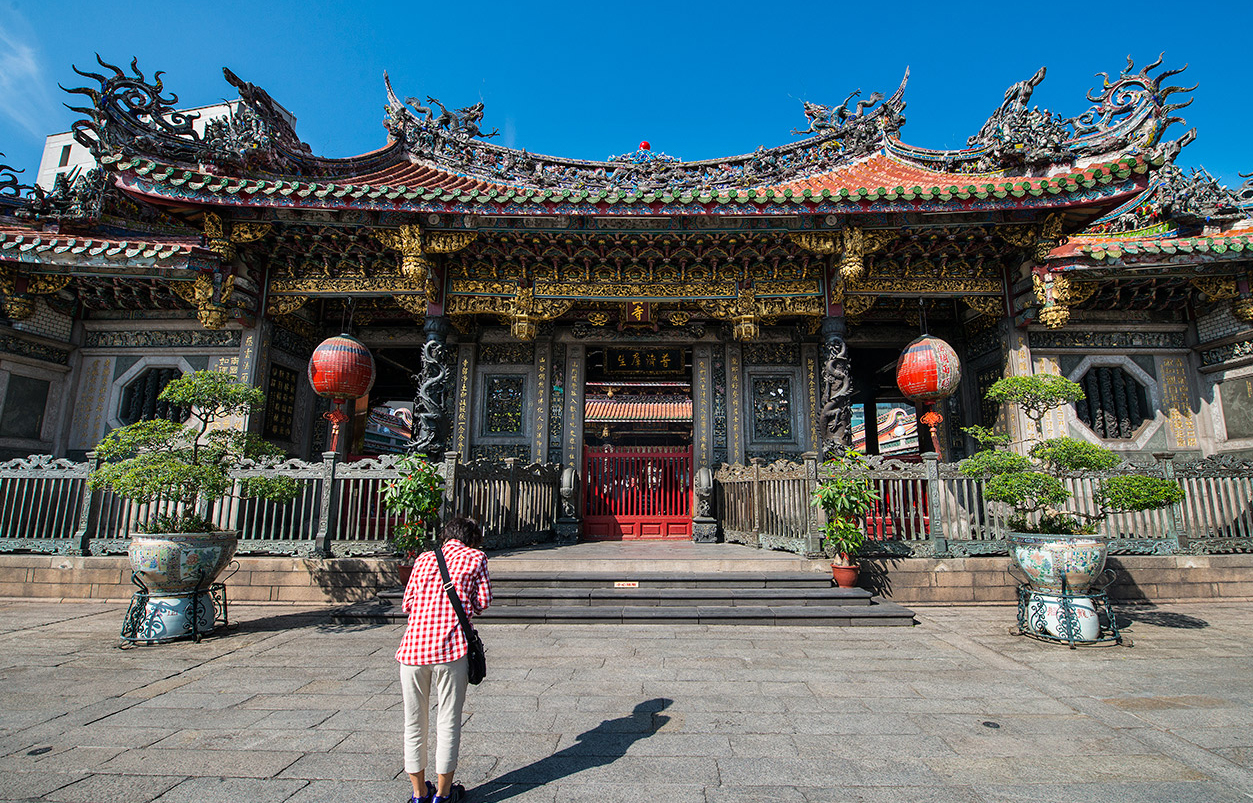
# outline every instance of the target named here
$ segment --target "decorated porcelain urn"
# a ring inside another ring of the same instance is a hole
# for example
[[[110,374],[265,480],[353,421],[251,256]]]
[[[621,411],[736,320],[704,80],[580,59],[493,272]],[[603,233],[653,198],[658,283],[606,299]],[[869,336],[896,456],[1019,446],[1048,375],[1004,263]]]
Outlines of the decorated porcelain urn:
[[[1103,538],[1089,535],[1057,535],[1008,532],[1006,536],[1010,557],[1027,577],[1032,590],[1056,593],[1083,594],[1088,592],[1096,578],[1104,571],[1109,546]]]

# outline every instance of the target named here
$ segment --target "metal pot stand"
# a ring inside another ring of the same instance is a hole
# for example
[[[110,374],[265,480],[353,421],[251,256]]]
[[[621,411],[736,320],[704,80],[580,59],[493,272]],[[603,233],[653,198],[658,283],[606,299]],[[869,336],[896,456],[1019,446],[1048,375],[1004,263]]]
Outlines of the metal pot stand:
[[[1067,645],[1072,649],[1081,646],[1114,643],[1129,647],[1133,646],[1132,638],[1121,633],[1106,589],[1116,581],[1117,575],[1113,569],[1105,568],[1090,591],[1080,594],[1070,592],[1062,576],[1062,592],[1043,592],[1032,588],[1028,582],[1020,582],[1017,589],[1018,610],[1017,625],[1009,629],[1010,635],[1025,635],[1042,641]],[[1047,632],[1043,605],[1037,607],[1034,618],[1030,614],[1030,602],[1032,593],[1044,593],[1059,600],[1058,628],[1064,635],[1056,636]],[[1077,600],[1089,600],[1099,619],[1104,614],[1096,639],[1086,639],[1081,637]]]
[[[238,561],[231,561],[229,572],[222,582],[204,584],[205,570],[199,569],[197,587],[188,591],[153,595],[136,571],[132,573],[131,582],[140,589],[134,593],[124,619],[120,637],[125,643],[150,645],[190,638],[198,644],[203,636],[229,626],[227,597],[225,581],[239,569]],[[177,613],[182,606],[188,606],[190,615],[178,616],[186,622],[179,632],[169,632],[164,614]],[[213,618],[206,629],[200,623],[205,616],[205,595],[212,603]]]

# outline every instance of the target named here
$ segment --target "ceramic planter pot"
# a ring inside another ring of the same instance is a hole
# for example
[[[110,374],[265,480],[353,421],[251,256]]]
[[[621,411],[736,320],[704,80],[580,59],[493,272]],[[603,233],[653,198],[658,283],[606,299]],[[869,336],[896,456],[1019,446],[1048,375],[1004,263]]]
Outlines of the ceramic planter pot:
[[[223,532],[178,534],[138,534],[133,536],[128,555],[133,569],[150,592],[142,606],[133,601],[123,633],[130,641],[159,642],[212,633],[217,613],[213,598],[207,589],[232,559],[237,547],[237,532]]]
[[[1099,638],[1100,625],[1095,602],[1091,597],[1071,597],[1064,609],[1062,597],[1048,593],[1032,591],[1029,596],[1027,610],[1027,622],[1031,630],[1061,639],[1071,638],[1075,641],[1093,642]]]
[[[232,559],[237,547],[237,531],[207,533],[135,534],[127,551],[132,567],[154,595],[192,591],[198,586],[206,587],[211,584]]]
[[[1033,591],[1078,594],[1086,593],[1104,569],[1109,546],[1103,538],[1087,535],[1072,536],[1008,532],[1006,538],[1010,557],[1026,576]]]
[[[831,565],[833,579],[840,588],[856,588],[859,574],[859,567],[856,565],[844,565],[833,563]]]

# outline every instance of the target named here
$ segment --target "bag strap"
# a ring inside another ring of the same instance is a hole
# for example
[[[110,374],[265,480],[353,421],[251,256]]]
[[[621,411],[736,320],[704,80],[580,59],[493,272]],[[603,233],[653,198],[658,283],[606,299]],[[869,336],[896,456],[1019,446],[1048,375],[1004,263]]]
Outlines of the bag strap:
[[[458,595],[455,590],[442,552],[442,545],[438,545],[434,550],[441,576],[443,580],[443,587],[447,594],[457,616],[464,633],[468,640],[474,631],[469,623]]]

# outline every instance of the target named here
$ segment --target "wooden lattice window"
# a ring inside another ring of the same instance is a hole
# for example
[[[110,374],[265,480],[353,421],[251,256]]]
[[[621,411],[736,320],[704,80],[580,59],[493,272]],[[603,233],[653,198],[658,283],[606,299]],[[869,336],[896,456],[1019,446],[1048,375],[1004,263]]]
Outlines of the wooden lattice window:
[[[1150,415],[1146,391],[1143,385],[1133,376],[1121,367],[1113,366],[1092,367],[1078,380],[1085,393],[1085,398],[1074,404],[1077,417],[1100,438],[1126,440],[1133,438],[1137,429]]]
[[[132,380],[123,390],[118,418],[124,424],[130,424],[142,420],[163,419],[178,423],[185,422],[191,413],[189,408],[173,406],[157,397],[169,382],[181,376],[182,372],[178,368],[166,367],[164,368],[149,368]]]

